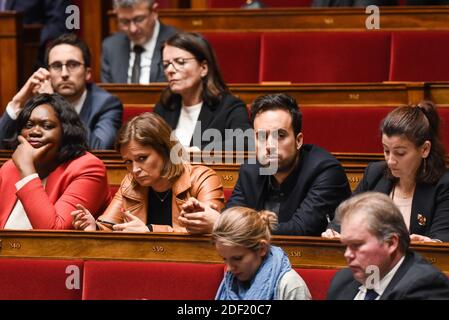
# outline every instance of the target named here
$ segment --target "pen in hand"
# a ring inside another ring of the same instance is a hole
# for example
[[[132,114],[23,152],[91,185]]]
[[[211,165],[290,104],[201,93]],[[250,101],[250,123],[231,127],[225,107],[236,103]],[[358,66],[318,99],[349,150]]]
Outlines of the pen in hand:
[[[333,236],[336,237],[336,232],[333,227],[331,221],[329,214],[326,214],[326,218],[328,223],[327,229],[328,227],[331,231]]]

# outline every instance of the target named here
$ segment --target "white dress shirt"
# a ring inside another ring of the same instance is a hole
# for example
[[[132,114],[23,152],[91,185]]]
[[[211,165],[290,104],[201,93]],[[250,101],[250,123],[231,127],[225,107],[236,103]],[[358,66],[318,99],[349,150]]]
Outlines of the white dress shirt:
[[[195,105],[186,107],[187,106],[182,106],[178,123],[175,132],[176,136],[181,144],[185,147],[188,148],[190,145],[195,128],[203,103],[204,102],[199,102],[201,103]]]
[[[373,288],[378,295],[376,299],[374,300],[379,300],[379,297],[380,298],[391,281],[393,277],[403,262],[405,258],[405,256],[403,256],[395,266],[381,279],[378,286],[374,286],[374,288]],[[359,291],[357,295],[355,296],[354,300],[364,300],[367,290],[367,288],[363,285],[359,287]]]
[[[151,39],[141,46],[145,49],[141,54],[141,64],[139,84],[150,84],[150,77],[151,65],[154,52],[156,45],[159,32],[160,28],[160,24],[158,20],[156,21]],[[135,54],[133,50],[135,43],[130,42],[130,56],[127,82],[131,84],[131,76],[135,58]]]
[[[85,89],[83,93],[79,99],[74,103],[73,102],[72,106],[79,116],[79,114],[80,114],[85,101],[87,96],[87,90]]]

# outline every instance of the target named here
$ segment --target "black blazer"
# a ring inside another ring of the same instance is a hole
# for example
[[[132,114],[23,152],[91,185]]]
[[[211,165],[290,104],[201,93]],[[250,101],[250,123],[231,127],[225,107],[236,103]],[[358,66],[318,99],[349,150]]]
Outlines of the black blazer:
[[[201,121],[201,129],[199,132],[199,127],[195,128],[194,135],[202,137],[201,141],[201,145],[192,139],[190,145],[195,146],[203,150],[205,146],[212,142],[214,138],[208,139],[203,139],[203,134],[205,130],[212,128],[217,129],[221,134],[223,147],[228,143],[232,141],[232,139],[226,139],[225,129],[242,129],[243,131],[252,128],[249,118],[245,103],[231,94],[225,93],[218,105],[211,105],[203,103],[199,116],[198,121]],[[171,127],[173,129],[175,129],[178,123],[181,111],[181,103],[178,103],[169,108],[163,107],[159,102],[155,107],[154,112],[161,116]],[[253,137],[251,133],[251,137],[246,140],[253,144]],[[235,143],[233,143],[234,147],[233,150],[235,150]],[[218,150],[221,148],[216,148],[213,150]]]
[[[87,136],[90,149],[113,149],[116,136],[122,124],[123,107],[121,101],[115,96],[94,84],[86,84],[87,95],[80,113],[80,117],[87,130]]]
[[[447,170],[437,183],[433,184],[417,183],[412,202],[410,228],[410,233],[420,234],[435,239],[447,242],[449,241],[449,173]],[[353,193],[356,194],[368,191],[377,191],[389,195],[393,187],[393,182],[385,177],[386,163],[382,161],[369,164],[365,171],[363,178]]]
[[[327,223],[326,215],[333,217],[336,207],[351,194],[350,187],[344,170],[336,158],[320,147],[306,144],[301,147],[297,179],[295,184],[286,201],[281,202],[278,218],[279,224],[274,233],[285,235],[318,236],[325,230]],[[265,193],[269,182],[269,175],[260,175],[259,170],[261,168],[260,164],[246,164],[241,166],[239,173],[239,177],[231,197],[227,203],[227,208],[235,206],[245,206],[260,210],[264,208]]]
[[[399,268],[384,292],[379,299],[382,300],[413,300],[436,299],[449,299],[449,281],[448,277],[422,258],[420,255],[414,252],[408,252],[402,264]],[[354,279],[351,271],[348,267],[336,273],[329,288],[327,298],[329,300],[353,300],[358,292],[361,284]]]

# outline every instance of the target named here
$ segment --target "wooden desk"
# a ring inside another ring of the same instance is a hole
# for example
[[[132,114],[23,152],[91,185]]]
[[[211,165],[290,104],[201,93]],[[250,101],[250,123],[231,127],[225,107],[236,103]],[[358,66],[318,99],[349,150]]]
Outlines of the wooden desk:
[[[379,161],[383,160],[383,154],[361,154],[339,153],[333,153],[341,163],[346,172],[352,191],[357,186],[363,175],[365,168],[369,162]],[[104,161],[107,170],[109,185],[119,186],[127,171],[122,159],[119,153],[114,151],[94,151],[93,153]],[[238,174],[240,166],[240,162],[236,163],[232,158],[227,157],[217,162],[207,165],[216,171],[220,177],[224,188],[233,189],[238,178]],[[11,151],[5,150],[0,150],[0,166],[11,157]],[[255,155],[247,154],[242,157],[241,161]],[[204,162],[198,161],[192,163],[204,164]]]
[[[345,170],[349,182],[352,190],[354,190],[362,178],[365,169],[369,163],[384,160],[383,154],[364,154],[342,153],[331,153],[338,159]],[[120,184],[127,171],[122,159],[119,153],[115,151],[103,151],[97,150],[92,152],[105,163],[107,170],[109,184],[116,186]],[[214,163],[205,164],[215,170],[220,177],[224,188],[233,189],[238,178],[238,174],[240,166],[240,162],[236,163],[235,156],[222,157],[222,160]],[[11,158],[11,150],[0,150],[0,167],[5,162]],[[255,155],[252,154],[246,154],[241,158],[245,160]],[[198,161],[192,161],[193,164],[204,164],[204,162]],[[449,157],[447,154],[446,159],[446,165],[449,166]],[[193,157],[192,160],[199,160]]]
[[[364,154],[342,153],[332,153],[339,160],[345,171],[352,190],[354,190],[362,178],[365,169],[368,163],[385,160],[383,154]],[[237,159],[234,155],[227,154],[220,159],[222,160],[211,163],[197,160],[205,160],[201,158],[196,159],[192,155],[192,164],[205,164],[216,171],[220,177],[224,188],[233,189],[237,180],[241,161],[248,159],[250,157],[254,157],[253,153],[248,153]],[[104,161],[107,170],[109,185],[119,186],[127,171],[122,159],[119,153],[115,151],[105,151],[97,150],[92,153]],[[0,167],[5,162],[11,158],[11,150],[0,150]],[[449,165],[449,155],[446,158],[446,164]]]
[[[86,232],[80,231],[22,231],[0,230],[0,258],[26,258],[69,259],[131,260],[178,262],[222,263],[222,259],[217,254],[209,236],[193,236],[185,234],[141,233]],[[275,236],[272,243],[282,247],[288,255],[293,267],[320,268],[341,268],[346,266],[343,255],[345,247],[336,240],[331,240],[314,237]],[[438,267],[444,272],[449,272],[449,244],[416,244],[411,247],[421,254]]]
[[[2,114],[5,107],[18,90],[21,80],[22,71],[23,51],[22,43],[23,39],[22,14],[20,13],[8,12],[0,12],[0,96],[0,114]]]
[[[434,83],[428,83],[424,84],[425,90],[424,98],[432,101],[438,105],[438,107],[449,107],[449,83],[447,82],[438,82]]]
[[[365,21],[369,15],[365,13],[365,8],[316,8],[305,7],[301,8],[287,8],[279,9],[271,8],[255,10],[227,9],[187,9],[183,10],[169,9],[159,10],[159,18],[164,24],[171,25],[185,31],[201,31],[205,32],[218,31],[243,31],[248,32],[273,31],[366,31]],[[392,7],[382,7],[380,17],[380,30],[449,30],[449,8],[440,6],[415,7],[411,6],[396,6]],[[109,11],[109,33],[117,31],[116,17],[113,12]]]
[[[425,95],[425,84],[421,82],[413,82],[409,83],[357,83],[335,84],[281,84],[277,83],[257,84],[229,84],[230,91],[241,99],[247,104],[251,104],[255,98],[263,94],[280,93],[286,93],[295,97],[301,106],[321,106],[325,105],[334,106],[344,105],[365,106],[387,106],[396,107],[400,105],[411,103],[417,103],[423,99]],[[161,91],[166,87],[166,84],[135,85],[113,84],[101,83],[99,86],[118,97],[125,105],[130,106],[151,107],[159,101]]]

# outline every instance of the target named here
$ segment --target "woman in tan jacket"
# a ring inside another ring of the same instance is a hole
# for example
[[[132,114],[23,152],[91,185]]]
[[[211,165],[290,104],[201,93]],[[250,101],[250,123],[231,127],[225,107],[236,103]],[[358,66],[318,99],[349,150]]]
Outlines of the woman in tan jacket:
[[[182,158],[183,150],[167,123],[159,116],[153,113],[145,113],[131,119],[120,131],[117,140],[117,146],[127,167],[128,173],[124,178],[119,189],[107,209],[96,221],[85,207],[79,205],[77,210],[72,212],[74,219],[73,224],[75,228],[87,231],[102,230],[107,230],[131,232],[187,232],[186,228],[177,220],[182,210],[181,206],[191,197],[198,199],[202,203],[219,211],[224,207],[224,196],[221,181],[213,169],[200,165],[191,165]],[[205,224],[202,233],[211,233],[210,225]]]

